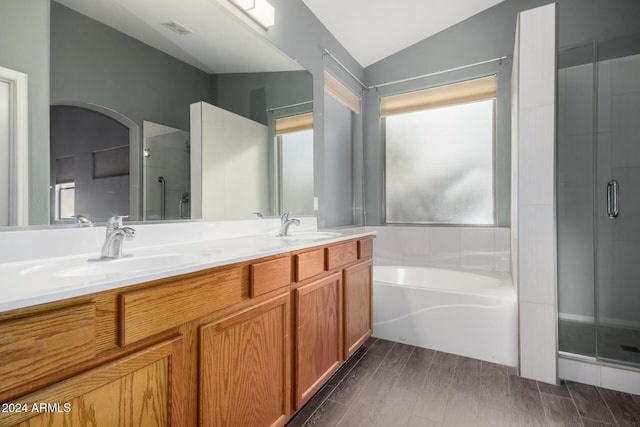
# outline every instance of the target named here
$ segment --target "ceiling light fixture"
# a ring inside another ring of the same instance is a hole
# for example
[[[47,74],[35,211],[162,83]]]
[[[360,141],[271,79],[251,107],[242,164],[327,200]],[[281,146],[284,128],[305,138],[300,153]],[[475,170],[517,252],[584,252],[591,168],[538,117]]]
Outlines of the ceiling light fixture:
[[[274,25],[275,21],[275,8],[266,0],[230,0],[233,3],[249,16],[266,29]]]

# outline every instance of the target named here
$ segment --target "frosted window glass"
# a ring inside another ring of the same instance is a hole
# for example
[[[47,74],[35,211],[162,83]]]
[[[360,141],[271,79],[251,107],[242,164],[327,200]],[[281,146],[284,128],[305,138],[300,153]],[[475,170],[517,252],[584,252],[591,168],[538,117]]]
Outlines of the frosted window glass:
[[[386,137],[386,223],[426,223],[483,225],[494,224],[494,123],[495,99],[481,101],[385,117]]]
[[[297,215],[313,215],[313,183],[313,129],[280,135],[280,154],[281,158],[280,171],[281,175],[280,182],[281,212],[292,212]]]

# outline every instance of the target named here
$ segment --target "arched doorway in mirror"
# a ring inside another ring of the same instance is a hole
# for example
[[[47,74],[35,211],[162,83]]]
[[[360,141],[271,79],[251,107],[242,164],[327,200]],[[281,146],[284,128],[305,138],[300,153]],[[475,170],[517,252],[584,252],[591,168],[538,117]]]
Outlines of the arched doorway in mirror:
[[[137,124],[118,112],[96,105],[80,103],[58,103],[50,107],[50,185],[51,189],[50,208],[50,220],[52,224],[73,221],[73,215],[83,215],[95,222],[101,222],[114,215],[125,215],[134,220],[139,219],[139,129]]]

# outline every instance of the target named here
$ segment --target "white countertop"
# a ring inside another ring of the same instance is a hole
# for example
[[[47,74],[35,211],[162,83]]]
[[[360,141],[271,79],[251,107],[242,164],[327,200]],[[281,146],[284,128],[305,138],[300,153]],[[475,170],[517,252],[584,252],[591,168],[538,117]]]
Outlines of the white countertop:
[[[298,240],[285,240],[268,234],[177,242],[164,245],[155,244],[147,247],[128,247],[125,241],[123,254],[131,256],[118,260],[101,261],[90,264],[88,259],[97,257],[95,252],[53,257],[48,257],[0,263],[0,274],[2,285],[2,292],[0,296],[0,312],[94,293],[164,278],[283,253],[375,234],[362,228],[331,230],[334,234],[330,237]],[[102,272],[99,265],[98,272],[78,273],[91,264],[120,263],[115,272]],[[157,259],[171,259],[172,265],[157,265]],[[135,258],[132,264],[139,271],[130,271],[126,264]],[[148,267],[144,265],[145,260],[153,260]]]

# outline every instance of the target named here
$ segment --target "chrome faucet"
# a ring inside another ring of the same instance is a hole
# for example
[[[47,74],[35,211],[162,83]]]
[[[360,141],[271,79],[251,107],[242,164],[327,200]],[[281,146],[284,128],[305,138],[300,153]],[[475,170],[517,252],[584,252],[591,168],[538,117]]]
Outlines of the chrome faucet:
[[[91,221],[87,216],[79,214],[77,214],[72,216],[76,221],[78,227],[89,227],[93,226],[92,222]]]
[[[298,226],[300,225],[300,220],[295,218],[290,218],[291,212],[286,212],[288,213],[284,213],[281,217],[281,224],[279,234],[278,233],[277,237],[287,236],[288,230],[291,224],[294,224]]]
[[[126,216],[113,216],[107,221],[105,242],[104,243],[101,252],[100,260],[120,258],[122,257],[122,248],[124,239],[131,240],[135,237],[136,230],[130,227],[123,226],[123,219]]]

